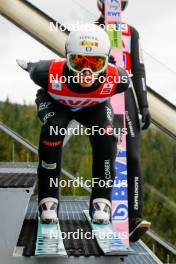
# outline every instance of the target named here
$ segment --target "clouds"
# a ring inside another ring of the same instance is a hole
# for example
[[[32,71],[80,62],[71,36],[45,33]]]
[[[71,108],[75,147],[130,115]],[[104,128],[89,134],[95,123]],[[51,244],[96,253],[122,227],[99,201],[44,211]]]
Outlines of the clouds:
[[[2,17],[0,17],[0,22],[1,26],[0,31],[2,41],[0,41],[0,100],[4,100],[8,97],[13,102],[23,103],[25,101],[28,103],[34,103],[35,97],[36,92],[38,87],[30,80],[28,73],[24,71],[17,65],[16,60],[18,58],[24,59],[28,61],[37,61],[41,59],[51,59],[56,57],[56,55],[38,42],[18,28]]]

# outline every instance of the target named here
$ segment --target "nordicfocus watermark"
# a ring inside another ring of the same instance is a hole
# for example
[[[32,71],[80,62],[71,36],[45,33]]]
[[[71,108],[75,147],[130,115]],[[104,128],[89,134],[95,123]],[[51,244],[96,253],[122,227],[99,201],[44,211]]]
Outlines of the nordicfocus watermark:
[[[70,83],[76,83],[74,84],[84,83],[82,82],[89,84],[93,82],[97,81],[101,84],[107,83],[110,84],[128,83],[128,77],[127,75],[121,76],[110,76],[112,75],[106,76],[102,75],[92,74],[92,76],[90,80],[90,76],[85,76],[82,72],[81,74],[72,76],[63,76],[63,75],[59,77],[58,73],[57,75],[56,73],[55,78],[53,74],[51,74],[49,75],[50,79],[50,83],[54,85],[58,85]]]
[[[102,127],[97,126],[93,126],[89,128],[87,128],[82,125],[79,125],[79,124],[75,127],[68,127],[67,129],[59,126],[58,125],[52,126],[50,126],[50,136],[56,135],[57,136],[59,135],[64,136],[68,135],[68,136],[72,135],[76,136],[81,135],[81,136],[85,135],[89,136],[93,136],[98,134],[103,136],[106,135],[112,136],[113,135],[119,137],[117,136],[127,135],[127,128],[119,128],[113,127],[110,125],[104,128]]]
[[[54,187],[61,188],[70,188],[72,187],[77,188],[81,187],[82,188],[86,187],[87,188],[92,188],[97,186],[101,188],[110,188],[114,187],[119,188],[127,188],[127,181],[125,180],[118,180],[114,181],[110,179],[104,180],[102,179],[101,181],[99,178],[95,178],[84,180],[84,178],[82,177],[78,177],[75,179],[66,179],[68,180],[63,179],[59,180],[57,177],[56,179],[51,177],[50,179],[49,186],[50,188]],[[47,169],[52,169],[52,164],[48,166],[47,165]]]
[[[102,232],[98,230],[94,230],[91,232],[86,232],[82,229],[77,229],[77,231],[73,232],[65,232],[61,231],[59,234],[55,231],[50,230],[46,228],[46,229],[43,228],[42,230],[43,234],[50,238],[51,239],[55,238],[56,239],[68,239],[68,240],[72,239],[77,240],[84,239],[89,240],[94,239],[97,237],[100,239],[113,239],[117,240],[122,239],[127,239],[128,237],[128,236],[127,232],[118,232],[120,233],[114,232]]]
[[[69,23],[65,24],[66,23],[61,24],[57,22],[50,22],[49,25],[49,31],[51,32],[55,32],[62,31],[60,32],[73,31],[78,31],[83,30],[92,32],[92,28],[90,24],[85,24],[81,22],[71,23]],[[94,23],[96,24],[102,28],[106,31],[121,31],[123,29],[123,25],[121,23],[113,24],[104,25],[106,24],[99,24],[98,22]]]

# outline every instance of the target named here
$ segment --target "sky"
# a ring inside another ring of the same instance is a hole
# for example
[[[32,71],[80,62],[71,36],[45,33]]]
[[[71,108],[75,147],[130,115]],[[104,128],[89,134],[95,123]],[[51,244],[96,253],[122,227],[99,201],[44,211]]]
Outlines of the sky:
[[[175,49],[176,37],[174,28],[176,27],[176,0],[167,0],[167,5],[165,0],[130,0],[128,8],[123,14],[124,20],[134,26],[139,32],[143,50],[147,76],[147,82],[152,88],[174,104],[176,105],[176,51]],[[0,100],[5,100],[8,96],[11,101],[21,103],[25,102],[34,104],[35,96],[38,87],[32,83],[27,73],[18,67],[15,60],[18,58],[30,61],[37,61],[41,59],[52,59],[57,56],[45,47],[12,24],[4,18],[0,16]],[[63,23],[91,22],[98,18],[99,14],[96,4],[96,0],[69,0],[65,1],[51,0],[31,0],[29,1],[40,8],[49,15]]]

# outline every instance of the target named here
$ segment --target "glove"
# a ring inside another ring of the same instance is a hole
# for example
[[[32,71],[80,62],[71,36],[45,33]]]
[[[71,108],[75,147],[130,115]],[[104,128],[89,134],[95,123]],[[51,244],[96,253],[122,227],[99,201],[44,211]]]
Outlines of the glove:
[[[143,131],[144,130],[146,129],[150,126],[151,122],[151,117],[148,107],[145,107],[141,109],[140,110],[142,125],[141,127]]]
[[[116,65],[116,61],[114,57],[115,56],[109,55],[108,62],[112,64]]]
[[[28,63],[26,61],[18,59],[16,59],[17,64],[23,69],[23,70],[28,71]]]

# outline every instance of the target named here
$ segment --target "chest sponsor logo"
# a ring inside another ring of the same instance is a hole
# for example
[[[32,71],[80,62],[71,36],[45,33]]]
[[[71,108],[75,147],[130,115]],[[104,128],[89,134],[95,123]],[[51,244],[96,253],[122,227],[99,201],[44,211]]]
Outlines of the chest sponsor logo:
[[[54,90],[61,91],[62,89],[61,83],[57,80],[54,80],[53,78],[52,83],[52,89]]]
[[[114,84],[104,84],[103,88],[102,89],[101,94],[108,94],[106,95],[111,94]]]
[[[101,102],[98,101],[96,101],[94,100],[88,99],[84,101],[78,100],[67,100],[62,99],[58,100],[59,102],[59,103],[68,105],[72,107],[88,106],[92,106]]]
[[[64,90],[62,94],[63,95],[57,95],[51,92],[49,92],[50,96],[55,100],[60,103],[63,104],[73,107],[75,107],[90,106],[101,103],[109,99],[109,96],[105,96],[102,98],[97,96],[100,95],[100,92],[96,92],[98,93],[94,96],[92,97],[74,97],[67,95],[68,96],[64,96]]]

